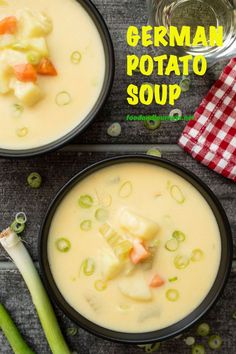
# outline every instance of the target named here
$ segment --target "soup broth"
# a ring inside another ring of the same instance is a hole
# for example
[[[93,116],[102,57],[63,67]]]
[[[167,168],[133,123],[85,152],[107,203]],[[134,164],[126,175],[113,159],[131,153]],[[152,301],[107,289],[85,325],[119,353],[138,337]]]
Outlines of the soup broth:
[[[166,169],[145,163],[123,163],[104,168],[90,175],[80,182],[66,195],[57,209],[51,224],[48,241],[48,257],[52,274],[59,290],[67,302],[77,311],[91,321],[103,327],[118,331],[136,333],[157,330],[174,324],[189,314],[203,301],[213,284],[219,268],[221,245],[218,225],[211,209],[200,193],[189,183],[181,177]]]
[[[98,30],[90,17],[82,6],[76,0],[15,0],[7,1],[0,5],[0,20],[13,15],[18,19],[21,11],[29,11],[33,13],[44,13],[52,23],[52,29],[46,38],[50,59],[57,71],[57,76],[38,75],[37,84],[42,92],[42,99],[34,105],[28,106],[17,99],[11,91],[6,94],[0,94],[0,147],[11,149],[25,149],[43,146],[64,136],[75,128],[78,124],[82,122],[95,104],[101,92],[104,80],[105,70],[105,58],[103,45]],[[22,35],[20,41],[27,44],[26,48],[18,46],[20,33],[12,34],[13,40],[9,55],[11,60],[16,51],[22,55],[29,55],[28,46],[30,42],[31,48],[30,53],[32,53],[32,39]],[[0,34],[0,46],[3,40],[9,40],[9,33],[4,36]],[[7,48],[0,48],[0,70],[5,59],[1,59],[1,53]],[[38,32],[33,40],[38,39]]]

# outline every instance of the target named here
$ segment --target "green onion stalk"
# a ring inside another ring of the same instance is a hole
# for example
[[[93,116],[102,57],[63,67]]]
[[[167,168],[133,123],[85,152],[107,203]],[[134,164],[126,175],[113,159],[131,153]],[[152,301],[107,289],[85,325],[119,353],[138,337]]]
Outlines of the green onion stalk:
[[[22,337],[15,324],[9,314],[5,308],[1,303],[0,305],[0,327],[8,340],[14,353],[17,354],[35,354],[27,344]]]
[[[0,233],[0,243],[9,255],[19,270],[30,292],[42,326],[49,345],[53,354],[69,354],[71,353],[64,339],[60,329],[53,309],[47,294],[43,286],[42,282],[31,258],[29,254],[21,240],[14,231],[9,228]]]

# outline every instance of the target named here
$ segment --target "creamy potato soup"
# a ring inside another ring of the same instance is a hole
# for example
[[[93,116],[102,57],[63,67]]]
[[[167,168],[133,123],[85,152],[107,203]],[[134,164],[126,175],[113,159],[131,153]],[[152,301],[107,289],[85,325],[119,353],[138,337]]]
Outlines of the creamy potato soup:
[[[41,146],[56,140],[65,135],[78,125],[85,118],[96,102],[103,86],[105,71],[105,58],[103,45],[97,29],[91,18],[80,4],[74,0],[5,0],[0,2],[0,140],[0,148],[19,149],[27,149]]]
[[[104,327],[117,331],[138,333],[160,329],[173,324],[182,319],[194,310],[204,299],[212,286],[218,272],[221,250],[220,234],[216,220],[206,201],[196,189],[181,177],[163,168],[144,163],[122,163],[105,168],[91,175],[79,183],[68,193],[59,206],[53,218],[48,238],[48,254],[50,267],[57,286],[63,296],[72,307],[88,319]]]

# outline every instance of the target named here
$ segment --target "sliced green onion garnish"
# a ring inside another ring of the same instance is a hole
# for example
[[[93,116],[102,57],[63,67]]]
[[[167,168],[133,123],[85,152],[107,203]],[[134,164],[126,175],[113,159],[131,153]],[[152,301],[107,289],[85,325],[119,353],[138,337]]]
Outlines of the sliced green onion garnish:
[[[25,228],[25,224],[23,223],[19,223],[15,220],[14,220],[10,227],[12,231],[13,231],[17,234],[19,234],[23,232]]]
[[[132,183],[129,181],[125,182],[124,182],[121,186],[119,190],[119,195],[121,198],[125,198],[129,197],[132,193],[133,187],[132,188]]]
[[[71,101],[71,97],[69,93],[65,91],[63,91],[59,93],[56,96],[55,101],[58,106],[63,106],[68,105]]]
[[[179,246],[179,242],[174,238],[173,238],[169,240],[168,240],[165,245],[165,247],[168,251],[173,252],[177,250]]]
[[[233,319],[236,320],[236,311],[235,311],[232,316]]]
[[[167,300],[172,301],[170,302],[174,302],[178,300],[179,298],[179,292],[175,289],[169,289],[168,291],[167,289],[166,296]]]
[[[65,238],[61,238],[56,241],[56,246],[59,251],[65,253],[69,251],[71,247],[71,244],[69,240]]]
[[[176,185],[172,185],[170,188],[170,193],[172,198],[179,204],[183,204],[185,201],[185,196],[183,194],[182,190]]]
[[[27,181],[30,187],[34,189],[37,189],[41,187],[42,182],[42,178],[39,173],[35,172],[31,173],[27,178]]]
[[[41,59],[41,55],[38,52],[34,51],[29,51],[31,52],[27,53],[27,59],[30,64],[34,65],[38,65]]]
[[[183,256],[179,255],[180,256],[176,256],[174,260],[174,264],[177,269],[184,269],[189,265],[190,261],[188,257],[187,256]]]
[[[183,78],[180,82],[180,87],[182,92],[186,92],[189,91],[190,87],[190,79],[186,78]]]
[[[13,113],[14,117],[18,117],[16,118],[20,117],[24,110],[24,107],[19,104],[13,104]]]
[[[112,137],[118,137],[121,133],[121,129],[122,131],[120,123],[116,122],[112,124],[108,127],[107,132],[107,134]]]
[[[95,263],[93,259],[92,258],[88,258],[84,260],[81,266],[81,268],[83,271],[83,272],[86,276],[90,276],[94,274],[95,270]]]
[[[211,349],[220,349],[222,345],[223,341],[221,337],[218,335],[212,335],[208,340],[208,344]]]
[[[197,262],[201,261],[204,257],[204,252],[200,249],[196,249],[192,251],[191,261],[196,262]]]
[[[80,227],[82,231],[87,231],[91,230],[92,226],[92,221],[90,220],[85,220],[81,222]]]
[[[24,50],[28,49],[29,45],[27,42],[28,41],[21,41],[17,42],[12,45],[12,49],[19,50]]]
[[[148,150],[146,154],[151,156],[158,157],[162,157],[162,155],[161,151],[155,148],[151,148],[153,149]]]
[[[18,212],[15,217],[15,221],[20,224],[25,224],[27,221],[27,217],[25,213],[23,212]]]
[[[195,344],[195,338],[190,336],[191,337],[186,337],[188,338],[184,339],[185,344],[189,346],[191,346]]]
[[[108,219],[109,215],[109,211],[108,210],[103,208],[100,208],[96,210],[95,214],[95,218],[100,222],[104,222]]]
[[[178,242],[182,242],[185,241],[186,237],[184,233],[181,231],[177,230],[173,232],[172,237],[176,239]]]
[[[94,202],[92,197],[89,195],[82,195],[79,199],[78,204],[79,202],[80,207],[87,209],[92,207],[93,203]]]
[[[197,334],[202,337],[208,336],[210,332],[210,327],[207,323],[204,323],[200,324],[197,328]]]
[[[158,129],[158,127],[159,129],[161,125],[161,121],[159,120],[146,120],[145,122],[144,120],[144,125],[146,129],[151,130],[153,131]]]
[[[107,287],[107,283],[105,283],[105,282],[101,280],[97,280],[94,284],[96,290],[99,291],[104,291]]]
[[[80,52],[78,51],[74,51],[71,55],[71,56],[70,58],[72,63],[75,64],[79,64],[82,58],[82,56]]]
[[[70,327],[72,328],[67,328],[66,333],[68,336],[75,336],[78,332],[78,328],[74,327]]]
[[[174,278],[169,278],[168,281],[170,282],[174,282],[178,280],[178,277],[172,277]]]
[[[197,344],[193,346],[192,349],[192,354],[204,354],[206,353],[205,349],[203,345],[201,345]]]
[[[19,129],[16,131],[17,136],[21,138],[26,136],[28,133],[28,128],[24,127]]]

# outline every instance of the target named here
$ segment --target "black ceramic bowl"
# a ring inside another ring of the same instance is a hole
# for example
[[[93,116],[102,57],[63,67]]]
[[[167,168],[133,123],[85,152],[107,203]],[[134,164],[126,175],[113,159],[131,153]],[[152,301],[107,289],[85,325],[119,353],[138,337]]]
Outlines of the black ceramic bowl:
[[[94,119],[104,104],[110,92],[113,83],[115,66],[114,53],[112,41],[107,27],[101,15],[91,1],[87,0],[75,0],[80,3],[89,15],[93,21],[96,26],[101,38],[103,44],[105,56],[105,74],[103,86],[97,101],[87,116],[83,120],[83,121],[67,134],[64,136],[46,145],[40,146],[35,148],[22,150],[18,150],[4,149],[0,148],[0,156],[5,157],[21,158],[22,157],[30,157],[42,154],[47,152],[52,151],[61,147],[73,139],[79,134],[87,128],[88,126]]]
[[[136,344],[155,342],[161,341],[177,335],[194,324],[209,310],[219,297],[226,283],[231,268],[232,260],[232,237],[229,223],[226,215],[221,205],[216,197],[208,187],[197,177],[189,171],[170,161],[145,155],[128,155],[113,158],[102,161],[91,166],[79,173],[66,184],[59,192],[51,204],[42,227],[39,243],[39,256],[41,269],[45,285],[51,297],[66,315],[69,317],[81,327],[90,332],[103,338],[115,341]],[[220,265],[216,279],[211,289],[201,304],[191,313],[183,319],[175,324],[160,330],[144,333],[123,333],[110,330],[93,323],[81,315],[70,306],[65,300],[58,289],[53,278],[49,265],[47,254],[47,242],[51,221],[58,206],[67,193],[79,182],[94,172],[106,167],[117,164],[130,162],[145,163],[155,165],[165,168],[181,176],[195,187],[205,199],[213,211],[219,227],[221,238],[221,244],[222,248]]]

